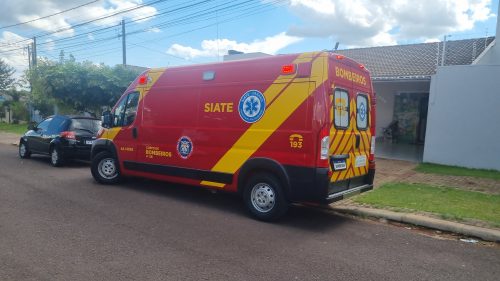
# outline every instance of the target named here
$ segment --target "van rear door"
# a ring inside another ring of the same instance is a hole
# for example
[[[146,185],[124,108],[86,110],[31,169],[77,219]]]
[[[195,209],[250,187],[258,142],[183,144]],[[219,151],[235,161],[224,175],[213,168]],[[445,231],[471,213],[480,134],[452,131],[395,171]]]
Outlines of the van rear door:
[[[367,90],[362,87],[358,87],[353,83],[345,83],[345,81],[338,81],[332,90],[331,97],[332,105],[331,112],[331,116],[333,120],[330,132],[330,167],[332,171],[332,176],[330,181],[335,183],[335,190],[331,190],[330,193],[343,191],[353,187],[359,186],[364,184],[364,177],[368,172],[368,161],[370,150],[371,133],[370,132],[370,97]]]

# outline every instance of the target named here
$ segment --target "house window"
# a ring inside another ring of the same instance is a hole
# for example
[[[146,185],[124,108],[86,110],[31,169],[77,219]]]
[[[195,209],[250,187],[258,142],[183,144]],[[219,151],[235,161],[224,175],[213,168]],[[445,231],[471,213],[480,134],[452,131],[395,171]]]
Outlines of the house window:
[[[338,88],[334,90],[334,108],[333,106],[334,114],[334,123],[336,128],[345,129],[349,127],[349,95],[347,91],[343,89],[338,89]]]
[[[357,107],[356,111],[357,121],[357,125],[358,129],[362,130],[366,130],[368,128],[369,110],[368,103],[368,99],[366,95],[364,94],[358,94],[357,98],[356,99],[356,107]]]

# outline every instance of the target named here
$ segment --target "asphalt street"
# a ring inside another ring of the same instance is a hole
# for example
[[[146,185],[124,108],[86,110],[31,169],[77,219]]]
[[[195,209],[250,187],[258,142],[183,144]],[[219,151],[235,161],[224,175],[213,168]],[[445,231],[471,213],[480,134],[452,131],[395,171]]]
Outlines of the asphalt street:
[[[410,230],[381,223],[355,219],[306,207],[294,206],[285,218],[277,223],[263,223],[249,218],[239,198],[233,195],[221,193],[214,194],[202,189],[146,180],[132,179],[116,186],[103,186],[94,182],[87,164],[76,162],[61,168],[52,168],[48,158],[40,157],[24,160],[18,159],[16,146],[0,145],[0,280],[294,280],[497,280],[500,275],[500,248],[425,236]]]

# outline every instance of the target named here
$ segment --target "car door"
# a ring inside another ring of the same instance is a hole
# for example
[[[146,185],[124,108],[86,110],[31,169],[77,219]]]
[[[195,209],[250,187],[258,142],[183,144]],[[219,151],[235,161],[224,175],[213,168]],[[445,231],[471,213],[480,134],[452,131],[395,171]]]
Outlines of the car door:
[[[136,116],[139,102],[140,94],[139,92],[131,92],[122,98],[122,99],[115,108],[112,113],[113,119],[113,125],[115,128],[119,128],[119,132],[113,140],[115,145],[121,162],[129,160],[135,161],[135,158],[137,150],[137,142],[138,134],[143,133],[138,131],[136,124]]]
[[[27,136],[28,142],[28,147],[33,151],[39,153],[48,153],[48,150],[47,152],[43,150],[43,135],[48,129],[49,125],[53,118],[49,117],[41,122],[31,131],[29,133],[28,138]]]

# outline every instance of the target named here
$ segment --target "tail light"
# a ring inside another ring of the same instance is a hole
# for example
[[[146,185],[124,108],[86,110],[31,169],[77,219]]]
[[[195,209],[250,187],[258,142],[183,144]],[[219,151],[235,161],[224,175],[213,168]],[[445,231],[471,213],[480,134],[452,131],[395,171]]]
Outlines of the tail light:
[[[371,141],[370,153],[369,157],[369,161],[374,161],[375,149],[375,138],[376,140],[375,136],[372,136]]]
[[[376,138],[375,133],[377,132],[375,131],[376,125],[375,127],[376,121],[376,116],[375,112],[376,106],[376,100],[377,100],[375,91],[373,94],[371,100],[371,107],[370,111],[371,121],[371,134],[372,134],[370,150],[369,161],[369,169],[375,169],[375,154]]]
[[[329,147],[330,143],[329,132],[327,129],[327,125],[321,130],[320,135],[320,140],[319,161],[319,166],[326,167],[328,167],[329,163]]]
[[[73,131],[64,131],[60,133],[60,137],[67,139],[76,139],[75,134]]]
[[[322,160],[326,160],[328,159],[329,145],[329,136],[326,136],[321,139],[321,150],[320,159]]]

